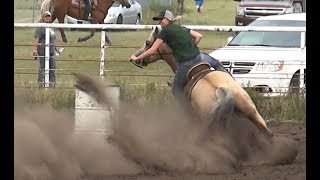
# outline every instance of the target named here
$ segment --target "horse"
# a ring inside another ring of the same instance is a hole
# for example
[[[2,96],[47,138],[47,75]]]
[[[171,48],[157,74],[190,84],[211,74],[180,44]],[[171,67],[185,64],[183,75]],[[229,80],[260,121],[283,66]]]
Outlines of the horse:
[[[248,94],[235,80],[228,72],[217,71],[212,69],[209,64],[205,62],[201,62],[201,63],[194,65],[189,71],[187,75],[188,79],[188,82],[184,89],[187,96],[191,104],[191,106],[196,116],[202,120],[212,123],[222,121],[224,121],[235,114],[240,118],[248,118],[268,139],[272,139],[274,134],[267,126],[265,121],[257,110],[255,105],[251,98]],[[177,68],[175,59],[170,48],[166,43],[162,43],[162,45],[158,48],[156,53],[140,61],[134,62],[133,63],[141,68],[157,61],[161,59],[165,61],[171,68],[174,74]],[[137,51],[135,55],[138,56],[149,49],[153,45],[161,30],[157,25],[151,33],[149,37],[141,48]]]
[[[239,162],[249,165],[268,164],[287,164],[292,162],[296,159],[298,152],[296,144],[293,140],[279,134],[274,134],[267,126],[264,120],[259,113],[250,97],[247,93],[235,80],[228,72],[212,70],[206,62],[201,62],[189,70],[188,76],[190,80],[186,86],[186,91],[196,116],[190,116],[191,122],[197,124],[201,133],[195,135],[195,146],[204,146],[205,150],[208,147],[215,152],[213,148],[220,147],[227,148],[227,151],[234,155],[229,157],[235,157],[235,161],[230,162],[230,167],[237,168]],[[108,137],[108,141],[120,149],[133,161],[146,167],[156,167],[156,169],[170,170],[177,171],[176,167],[169,167],[162,161],[150,161],[149,155],[145,157],[139,153],[145,154],[146,149],[140,148],[135,148],[136,143],[140,140],[134,138],[129,140],[126,135],[124,139],[121,135],[121,130],[117,134],[117,128],[114,134]],[[106,93],[99,83],[93,78],[82,73],[72,73],[76,78],[74,85],[77,89],[86,93],[93,98],[100,104],[110,108]],[[162,59],[171,67],[173,74],[177,68],[172,51],[166,43],[162,43],[156,53],[142,60],[138,66],[142,68],[152,63]],[[156,27],[152,32],[142,47],[137,51],[136,57],[151,47],[155,40],[158,36],[160,29]],[[192,162],[198,163],[199,162],[192,153]],[[228,157],[223,156],[224,160],[228,163]],[[227,140],[220,145],[221,140]],[[187,166],[188,173],[191,169]],[[125,121],[126,117],[122,117]]]
[[[64,23],[64,19],[66,15],[68,15],[77,19],[85,19],[85,5],[84,0],[44,0],[41,5],[41,13],[45,12],[46,11],[50,11],[52,14],[52,21],[53,21],[58,18],[59,23]],[[97,8],[92,8],[91,15],[92,19],[91,23],[93,24],[102,23],[106,16],[108,12],[108,9],[112,6],[115,1],[119,3],[127,8],[130,8],[131,6],[128,0],[97,0]],[[81,38],[81,37],[78,38],[78,42],[82,42],[87,40],[93,37],[96,31],[96,29],[91,29],[90,31],[90,35]],[[66,43],[67,39],[63,28],[59,28],[62,40]]]

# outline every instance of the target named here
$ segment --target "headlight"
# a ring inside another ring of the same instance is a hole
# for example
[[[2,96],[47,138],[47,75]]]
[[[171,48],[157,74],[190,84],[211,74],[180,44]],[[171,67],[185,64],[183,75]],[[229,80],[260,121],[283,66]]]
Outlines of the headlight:
[[[290,7],[285,9],[284,13],[286,14],[289,13],[293,13],[294,8],[293,8],[292,4]]]
[[[284,61],[266,61],[262,62],[258,62],[256,68],[257,71],[262,71],[275,72],[280,71],[282,70],[284,65]]]
[[[237,6],[237,15],[243,16],[244,14],[244,8],[239,6]]]

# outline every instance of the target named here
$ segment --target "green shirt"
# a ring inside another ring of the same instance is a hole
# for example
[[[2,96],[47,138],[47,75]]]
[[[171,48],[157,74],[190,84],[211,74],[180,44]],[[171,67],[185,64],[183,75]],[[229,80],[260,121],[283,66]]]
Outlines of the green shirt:
[[[174,55],[177,62],[181,62],[186,61],[193,58],[198,54],[200,53],[200,52],[197,46],[196,46],[192,37],[190,34],[190,29],[176,24],[171,23],[164,27],[163,27],[161,31],[160,30],[159,38],[163,40],[172,50]]]

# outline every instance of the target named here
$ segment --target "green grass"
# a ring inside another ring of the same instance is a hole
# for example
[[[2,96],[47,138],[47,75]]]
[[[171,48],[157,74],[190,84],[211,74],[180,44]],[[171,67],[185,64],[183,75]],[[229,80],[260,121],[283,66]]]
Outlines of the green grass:
[[[93,38],[85,42],[79,43],[77,41],[78,37],[82,37],[90,33],[87,31],[66,31],[66,35],[68,39],[68,44],[62,43],[59,31],[55,30],[57,38],[56,45],[66,48],[63,54],[57,57],[57,81],[62,83],[57,85],[56,89],[46,91],[35,89],[37,78],[38,62],[32,59],[32,47],[34,28],[15,28],[14,33],[14,44],[20,46],[14,46],[14,65],[15,97],[21,97],[30,104],[42,104],[47,103],[57,109],[65,109],[72,110],[74,107],[74,101],[75,95],[73,85],[74,80],[70,73],[79,71],[98,76],[99,72],[100,48],[100,31]],[[114,45],[105,49],[105,67],[107,78],[117,85],[121,87],[121,100],[142,103],[157,103],[162,104],[173,103],[173,99],[170,90],[166,85],[171,79],[173,75],[170,68],[162,61],[150,65],[146,68],[142,69],[136,67],[128,61],[130,55],[135,53],[145,41],[151,32],[150,30],[141,30],[137,31],[106,32]],[[187,25],[234,25],[234,19],[236,2],[230,0],[210,1],[205,1],[202,13],[197,13],[193,0],[185,0],[185,8],[183,16],[179,23]],[[272,98],[262,97],[254,92],[249,92],[259,111],[264,118],[268,119],[285,120],[289,120],[293,119],[306,122],[306,99],[290,96],[286,97]],[[224,32],[200,31],[204,36],[199,45],[201,51],[209,53],[216,48],[225,46],[227,37],[231,36],[234,33]],[[32,22],[32,0],[14,0],[15,5],[14,14],[15,22]],[[150,19],[161,10],[166,8],[175,12],[176,3],[171,7],[166,7],[152,6],[148,9],[144,9],[143,20],[143,24],[156,24]],[[40,9],[35,10],[35,16],[38,17]],[[142,86],[135,86],[132,84],[145,84]],[[81,46],[94,46],[92,47],[79,47]]]
[[[114,44],[110,47],[105,49],[105,71],[116,71],[114,72],[108,72],[108,76],[119,75],[127,75],[129,76],[117,77],[112,77],[115,79],[127,79],[129,78],[137,83],[144,80],[143,84],[151,79],[147,77],[131,77],[135,74],[161,74],[169,76],[173,75],[170,68],[162,61],[149,65],[148,68],[140,69],[133,65],[128,60],[130,55],[135,53],[142,45],[152,31],[148,30],[141,31],[115,32],[106,32]],[[59,31],[56,31],[57,39],[56,44],[59,46],[65,47],[65,51],[57,59],[57,77],[58,81],[68,82],[72,81],[72,78],[69,74],[73,71],[78,71],[87,72],[91,74],[99,74],[100,46],[100,32],[97,32],[95,36],[86,42],[78,43],[77,41],[78,37],[87,35],[90,32],[80,31],[66,31],[66,35],[68,39],[68,43],[66,44],[62,43]],[[32,45],[34,29],[33,28],[25,29],[16,28],[14,32],[14,44],[28,44],[31,46],[15,46],[14,50],[15,64],[15,82],[36,81],[38,62],[32,60]],[[215,48],[222,46],[223,39],[225,39],[231,34],[229,33],[203,31],[204,38],[199,45],[202,52],[210,52]],[[168,77],[158,77],[158,80],[162,79],[161,84],[166,83]],[[82,45],[95,47],[78,47]],[[34,73],[26,75],[18,73]],[[122,48],[128,46],[132,48]],[[69,47],[71,46],[78,46],[76,47]]]

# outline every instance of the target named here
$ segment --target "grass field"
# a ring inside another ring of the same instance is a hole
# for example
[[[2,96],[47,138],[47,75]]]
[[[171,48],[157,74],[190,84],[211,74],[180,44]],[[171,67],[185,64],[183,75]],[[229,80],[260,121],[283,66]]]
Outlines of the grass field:
[[[32,104],[48,103],[57,109],[66,109],[73,110],[75,97],[73,85],[74,80],[70,73],[73,72],[85,72],[99,77],[100,53],[100,31],[93,38],[85,42],[79,43],[77,41],[78,37],[88,35],[90,32],[82,31],[66,31],[66,35],[68,39],[68,43],[62,43],[60,32],[56,30],[57,39],[56,44],[66,49],[57,59],[57,87],[62,87],[43,92],[43,91],[33,88],[25,88],[21,89],[17,87],[36,87],[38,65],[37,61],[32,60],[32,47],[34,28],[15,28],[14,35],[14,66],[15,96],[21,96],[28,102]],[[162,103],[172,103],[173,99],[166,82],[170,81],[173,75],[170,68],[162,61],[150,65],[146,68],[142,69],[138,68],[129,62],[130,55],[135,53],[145,41],[151,32],[150,30],[141,30],[137,31],[124,31],[120,32],[114,31],[107,33],[112,42],[112,46],[105,49],[105,73],[108,79],[121,87],[121,99],[126,101]],[[201,14],[196,12],[193,0],[185,0],[185,11],[179,23],[189,25],[233,25],[236,3],[230,0],[204,1],[204,8]],[[259,111],[265,118],[280,119],[288,120],[289,119],[306,120],[306,102],[305,98],[288,97],[272,98],[264,98],[253,92],[249,92],[255,103]],[[225,45],[227,37],[234,33],[223,32],[201,31],[204,37],[199,44],[200,50],[207,53],[217,48]],[[33,0],[15,0],[14,18],[16,22],[32,22],[32,4]],[[164,7],[153,6],[144,10],[143,19],[143,24],[153,24],[156,23],[150,19]],[[176,5],[170,7],[166,7],[174,12]],[[39,9],[36,9],[35,16],[39,15]],[[143,84],[146,86],[131,86],[136,84]],[[158,85],[164,88],[156,87]]]
[[[111,40],[113,45],[105,49],[105,57],[106,61],[105,65],[106,75],[117,75],[112,77],[113,80],[128,80],[132,83],[146,83],[150,81],[154,81],[158,84],[165,84],[168,80],[168,76],[172,76],[171,70],[162,62],[153,64],[142,70],[131,64],[128,60],[131,54],[135,53],[147,38],[151,31],[142,31],[108,32],[107,33]],[[77,41],[78,37],[87,35],[90,32],[82,31],[66,31],[66,35],[68,39],[68,43],[62,43],[60,33],[57,29],[56,32],[57,40],[56,45],[66,48],[61,56],[57,57],[57,81],[62,82],[72,82],[73,80],[69,73],[76,71],[87,72],[91,74],[99,74],[100,46],[100,32],[97,32],[95,36],[86,42],[78,43]],[[16,84],[26,84],[26,82],[35,82],[37,79],[37,74],[38,63],[32,60],[32,47],[34,28],[16,28],[14,34],[14,44],[19,46],[15,46],[14,56],[15,58],[15,80]],[[235,6],[234,1],[221,0],[216,2],[207,1],[201,14],[196,12],[193,1],[185,1],[185,11],[180,23],[185,24],[225,25],[232,25],[233,21]],[[210,52],[215,48],[223,46],[226,42],[227,37],[232,33],[218,32],[203,31],[204,38],[199,45],[202,52]],[[32,22],[32,0],[15,0],[15,11],[14,15],[15,22]],[[159,11],[165,7],[154,6],[144,10],[143,23],[148,24],[156,24],[150,19]],[[144,74],[161,75],[165,75],[167,77],[131,76],[135,74],[144,75]],[[172,7],[166,7],[174,12],[175,10],[175,5]],[[35,9],[35,15],[39,15],[39,9]],[[132,48],[122,48],[128,46]],[[83,45],[87,47],[78,47]]]

